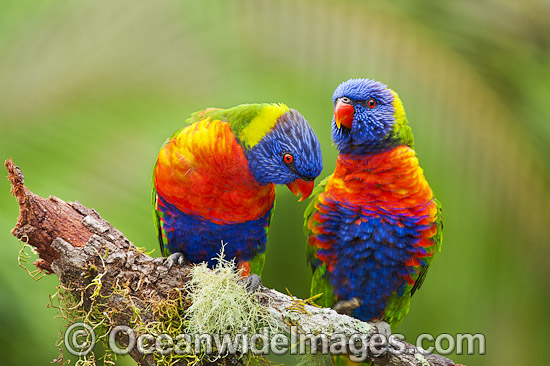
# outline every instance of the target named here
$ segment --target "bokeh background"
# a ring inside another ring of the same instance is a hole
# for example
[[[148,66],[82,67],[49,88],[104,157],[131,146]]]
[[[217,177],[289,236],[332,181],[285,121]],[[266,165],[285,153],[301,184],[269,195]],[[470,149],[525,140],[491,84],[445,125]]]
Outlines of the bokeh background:
[[[470,365],[545,365],[549,322],[550,148],[550,4],[543,0],[499,0],[444,2],[435,0],[378,2],[368,1],[259,0],[145,1],[17,1],[0,1],[0,159],[11,157],[23,169],[29,189],[44,196],[53,195],[93,207],[138,245],[158,252],[150,204],[150,175],[159,148],[193,111],[209,107],[227,107],[248,102],[283,102],[303,112],[322,142],[326,176],[332,172],[337,157],[328,132],[332,111],[331,94],[338,83],[351,77],[370,77],[385,82],[400,94],[415,135],[417,152],[431,186],[443,204],[445,225],[443,251],[432,266],[423,288],[414,297],[410,313],[398,330],[411,340],[421,333],[484,333],[487,340],[487,355],[452,355],[453,360]],[[55,344],[60,326],[55,310],[46,307],[58,281],[50,275],[36,283],[16,264],[20,244],[9,234],[17,219],[17,204],[10,194],[7,180],[0,180],[0,352],[3,365],[46,365],[59,354]],[[306,298],[311,274],[305,262],[302,214],[305,207],[284,187],[278,189],[277,207],[270,234],[264,284]],[[131,365],[133,360],[122,358],[116,364]]]

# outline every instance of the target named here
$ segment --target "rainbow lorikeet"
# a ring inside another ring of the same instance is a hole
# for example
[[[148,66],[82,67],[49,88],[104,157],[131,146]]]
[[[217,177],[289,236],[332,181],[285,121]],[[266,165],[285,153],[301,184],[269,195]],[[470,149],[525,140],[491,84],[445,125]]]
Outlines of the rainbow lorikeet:
[[[212,108],[191,114],[188,125],[177,131],[161,148],[153,173],[153,199],[154,211],[162,253],[174,262],[182,263],[182,258],[193,263],[208,262],[212,266],[222,247],[222,240],[226,244],[224,250],[227,259],[234,258],[244,277],[250,274],[261,275],[263,269],[268,229],[273,211],[275,198],[275,184],[286,184],[295,195],[303,194],[301,200],[309,196],[314,186],[314,180],[322,170],[322,157],[319,142],[312,128],[299,112],[282,104],[246,104],[227,109]]]
[[[324,294],[318,301],[322,306],[348,310],[349,314],[363,321],[384,321],[393,327],[400,323],[409,310],[411,296],[420,288],[436,252],[440,250],[442,241],[441,207],[428,185],[413,148],[413,135],[407,121],[402,103],[397,94],[380,82],[368,79],[351,79],[340,84],[333,93],[334,115],[331,126],[333,141],[339,151],[335,171],[316,188],[305,213],[305,229],[308,240],[307,251],[308,260],[313,270],[311,295]]]

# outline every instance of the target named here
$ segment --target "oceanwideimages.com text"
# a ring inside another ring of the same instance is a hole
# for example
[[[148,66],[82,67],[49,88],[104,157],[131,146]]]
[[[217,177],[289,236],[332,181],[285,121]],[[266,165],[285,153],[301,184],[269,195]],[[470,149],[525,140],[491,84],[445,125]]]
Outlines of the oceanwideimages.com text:
[[[173,353],[179,355],[199,354],[216,355],[222,357],[229,354],[242,354],[250,352],[255,355],[274,355],[316,353],[338,355],[348,355],[353,362],[366,361],[368,353],[377,358],[389,352],[396,355],[407,353],[413,354],[418,353],[423,355],[436,352],[441,355],[458,354],[485,354],[486,350],[485,336],[481,334],[457,334],[453,335],[445,333],[436,336],[428,333],[420,334],[413,343],[415,347],[407,344],[402,334],[374,334],[368,335],[360,333],[350,334],[300,334],[294,326],[290,333],[272,333],[266,328],[258,333],[250,334],[247,328],[243,328],[240,334],[178,334],[177,336],[144,334],[137,335],[132,328],[125,326],[116,326],[108,334],[108,346],[117,355],[125,355],[136,349],[144,355],[155,353],[162,355]],[[97,339],[94,329],[86,323],[74,323],[65,331],[64,342],[67,349],[72,355],[85,356],[92,351]],[[126,339],[126,346],[121,346],[116,340],[121,338]]]

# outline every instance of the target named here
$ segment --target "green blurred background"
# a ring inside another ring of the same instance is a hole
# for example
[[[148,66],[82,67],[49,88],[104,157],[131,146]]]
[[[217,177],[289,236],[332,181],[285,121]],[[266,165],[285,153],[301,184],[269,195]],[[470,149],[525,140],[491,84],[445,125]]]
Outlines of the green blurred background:
[[[283,102],[301,111],[315,129],[323,145],[325,176],[332,172],[337,154],[328,134],[332,111],[331,94],[338,83],[351,77],[372,77],[386,83],[400,94],[415,135],[417,151],[429,183],[443,204],[445,225],[443,250],[430,271],[422,290],[414,297],[410,313],[398,330],[412,340],[420,333],[485,333],[487,342],[487,355],[453,355],[453,360],[470,365],[546,364],[543,352],[548,342],[550,198],[550,59],[549,2],[500,0],[450,2],[401,0],[383,4],[369,1],[258,0],[148,1],[17,1],[0,1],[0,159],[11,157],[23,169],[28,187],[42,196],[54,195],[93,207],[136,244],[158,253],[150,204],[150,176],[156,155],[165,138],[181,126],[191,112],[208,107],[228,107],[245,102]],[[0,180],[0,236],[3,245],[0,260],[0,352],[5,365],[45,365],[59,354],[55,342],[60,328],[55,310],[47,307],[49,294],[54,294],[58,279],[50,275],[36,283],[17,265],[18,242],[8,233],[17,220],[17,204],[9,194],[8,180]],[[279,189],[276,212],[270,233],[264,284],[306,298],[311,274],[305,262],[301,203],[284,187]],[[118,364],[133,365],[132,359],[119,359]]]

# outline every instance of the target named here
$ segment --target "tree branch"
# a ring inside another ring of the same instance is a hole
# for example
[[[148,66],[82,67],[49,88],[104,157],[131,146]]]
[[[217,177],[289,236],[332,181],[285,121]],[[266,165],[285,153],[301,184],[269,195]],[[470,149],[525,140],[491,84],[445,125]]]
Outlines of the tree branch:
[[[46,199],[32,193],[24,184],[23,173],[9,159],[5,164],[11,184],[11,192],[17,198],[20,208],[18,221],[11,234],[35,248],[39,258],[33,265],[49,274],[53,273],[59,277],[61,286],[72,291],[79,298],[78,309],[85,313],[90,312],[92,305],[111,310],[109,319],[112,325],[135,325],[136,312],[143,325],[159,321],[154,305],[181,295],[181,291],[175,294],[174,289],[182,289],[189,278],[189,266],[176,266],[169,269],[164,258],[152,258],[136,248],[122,233],[113,227],[94,210],[85,207],[78,202],[67,202],[52,196]],[[271,312],[280,328],[290,332],[291,325],[296,325],[300,332],[306,334],[342,334],[348,337],[357,333],[372,335],[380,331],[375,325],[362,322],[348,316],[339,314],[331,309],[319,308],[262,286],[261,291]],[[405,343],[407,351],[402,354],[386,353],[378,358],[369,353],[369,358],[380,365],[411,366],[427,364],[433,366],[454,365],[453,361],[438,355],[422,355],[414,346]],[[153,354],[143,355],[134,348],[129,355],[140,365],[157,365]],[[241,364],[237,357],[221,359],[213,363],[205,362],[201,364]],[[126,297],[112,289],[126,289]],[[94,281],[99,275],[101,279],[101,285]],[[124,345],[125,339],[117,339]]]

